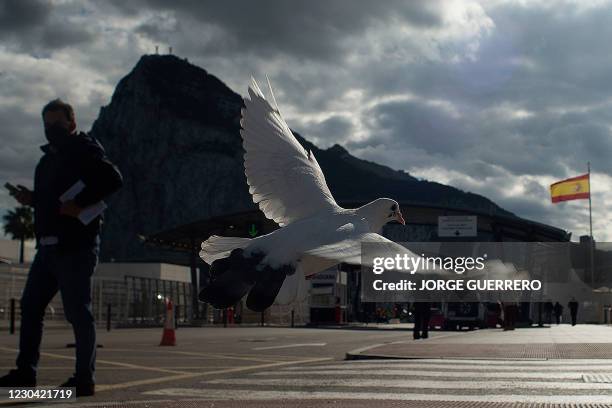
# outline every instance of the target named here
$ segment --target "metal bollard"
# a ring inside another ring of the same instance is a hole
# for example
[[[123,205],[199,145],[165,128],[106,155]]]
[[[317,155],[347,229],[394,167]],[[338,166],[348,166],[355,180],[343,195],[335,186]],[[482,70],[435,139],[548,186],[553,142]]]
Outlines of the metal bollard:
[[[106,328],[107,332],[110,332],[111,330],[111,303],[107,304],[107,315]]]
[[[15,303],[16,303],[14,298],[10,298],[10,325],[9,330],[10,334],[14,334],[15,332]]]

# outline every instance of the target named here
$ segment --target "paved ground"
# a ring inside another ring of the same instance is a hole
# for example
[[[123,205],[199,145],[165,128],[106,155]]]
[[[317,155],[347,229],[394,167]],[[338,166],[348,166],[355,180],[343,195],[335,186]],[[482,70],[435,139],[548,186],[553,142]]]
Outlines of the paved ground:
[[[581,325],[573,327],[569,325],[562,325],[549,327],[522,329],[506,332],[500,329],[491,329],[484,331],[476,331],[466,332],[460,336],[440,336],[424,341],[402,340],[394,342],[371,346],[349,353],[349,358],[498,358],[574,359],[612,359],[612,330],[609,326]]]
[[[199,387],[202,379],[236,375],[238,373],[321,361],[342,360],[347,351],[365,344],[400,340],[409,334],[404,329],[370,330],[358,329],[346,330],[261,327],[247,327],[207,328],[182,328],[177,331],[177,347],[158,347],[162,332],[158,329],[122,329],[109,332],[99,331],[98,342],[105,346],[98,349],[97,369],[98,395],[86,401],[103,401],[141,399],[147,398],[142,392],[156,389],[165,384]],[[74,362],[74,349],[66,348],[66,344],[73,342],[72,331],[55,329],[44,332],[39,378],[39,385],[58,385],[72,374]],[[18,341],[18,335],[11,336],[5,332],[0,335],[0,371],[7,371],[14,366]]]
[[[177,330],[177,347],[158,347],[161,329],[115,330],[109,333],[100,332],[99,339],[103,345],[98,354],[98,392],[95,397],[83,398],[64,406],[155,407],[169,406],[242,407],[248,402],[249,407],[313,406],[370,407],[374,399],[379,407],[396,406],[419,407],[492,407],[555,406],[559,404],[584,404],[588,406],[612,406],[612,358],[543,358],[517,359],[502,354],[493,358],[486,348],[496,344],[508,347],[562,347],[573,344],[594,344],[606,348],[612,341],[612,328],[605,326],[562,326],[549,328],[518,329],[513,332],[490,330],[467,332],[433,332],[430,339],[413,342],[405,328],[398,330],[318,329],[258,327],[246,328],[199,328]],[[71,332],[63,330],[50,330],[45,335],[39,380],[41,384],[56,385],[72,373],[74,350],[64,347],[71,339]],[[369,354],[395,348],[394,352],[416,346],[422,353],[410,357],[422,357],[437,347],[474,352],[480,348],[477,357],[457,354],[451,358],[423,358],[400,360],[344,361],[347,352]],[[13,367],[17,337],[2,333],[0,337],[0,371]]]
[[[565,360],[561,363],[557,361],[522,361],[431,359],[398,361],[349,361],[277,368],[221,379],[207,379],[200,382],[200,388],[170,387],[147,392],[148,396],[173,397],[200,397],[209,399],[252,400],[304,399],[329,401],[346,399],[370,401],[375,400],[415,401],[430,402],[449,401],[501,403],[519,402],[540,403],[570,403],[577,404],[600,403],[612,404],[612,384],[596,382],[612,369],[612,360],[583,361]]]

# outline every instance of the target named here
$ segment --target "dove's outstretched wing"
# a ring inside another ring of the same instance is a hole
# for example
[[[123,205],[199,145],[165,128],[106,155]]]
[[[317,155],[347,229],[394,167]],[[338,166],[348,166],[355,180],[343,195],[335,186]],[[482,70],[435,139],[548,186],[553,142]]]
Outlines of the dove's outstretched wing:
[[[294,136],[279,112],[268,103],[256,82],[253,79],[249,91],[249,99],[245,97],[245,107],[242,111],[241,134],[245,151],[245,172],[249,189],[254,201],[264,213],[266,217],[275,221],[281,226],[326,210],[330,212],[340,209],[327,186],[324,175],[312,152],[304,149]]]
[[[421,257],[407,248],[376,233],[370,232],[363,221],[348,223],[327,234],[322,234],[318,243],[313,245],[302,252],[298,266],[299,270],[306,276],[320,272],[332,266],[342,263],[367,266],[371,266],[372,257],[394,258],[398,255],[402,256],[406,255],[410,258],[417,258]],[[446,271],[433,268],[426,270],[420,268],[415,271],[424,274],[453,276]],[[367,260],[362,257],[364,244],[371,244],[368,250],[372,251]]]
[[[373,257],[394,258],[399,254],[402,258],[406,255],[410,258],[418,258],[422,257],[404,246],[390,240],[376,233],[366,231],[362,223],[347,223],[328,235],[332,237],[326,242],[305,250],[301,255],[298,268],[306,276],[313,275],[335,265],[342,263],[372,267]],[[516,279],[516,268],[510,264],[505,264],[498,259],[486,260],[484,269],[476,269],[470,270],[469,275],[471,279],[495,278],[500,279]],[[459,275],[451,269],[446,269],[433,263],[427,266],[421,263],[414,271],[420,275],[438,279],[456,279]],[[364,244],[368,245],[369,256],[364,259]]]
[[[302,261],[308,263],[314,263],[319,262],[323,265],[327,262],[332,264],[346,263],[350,264],[371,266],[362,260],[362,244],[369,243],[380,244],[377,249],[377,256],[393,257],[397,254],[401,255],[406,254],[412,257],[419,257],[403,246],[389,240],[378,234],[369,232],[365,232],[356,234],[333,243],[325,245],[305,251],[302,257]],[[315,272],[311,270],[307,275]]]

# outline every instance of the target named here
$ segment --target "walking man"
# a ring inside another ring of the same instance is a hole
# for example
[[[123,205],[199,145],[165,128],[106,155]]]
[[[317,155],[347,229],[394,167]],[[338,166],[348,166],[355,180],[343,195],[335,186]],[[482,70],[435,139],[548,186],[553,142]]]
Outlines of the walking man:
[[[76,367],[74,375],[60,386],[75,387],[77,396],[93,395],[95,391],[95,369],[96,337],[94,317],[91,308],[91,278],[97,264],[102,220],[101,212],[90,221],[81,216],[83,209],[96,204],[118,190],[122,185],[122,177],[118,170],[107,158],[104,150],[97,140],[82,132],[78,132],[73,107],[57,98],[42,109],[45,135],[49,143],[41,147],[44,153],[35,170],[34,189],[30,190],[22,186],[8,186],[11,193],[20,204],[34,207],[37,252],[31,266],[21,300],[21,318],[19,352],[16,363],[17,368],[0,379],[0,387],[34,387],[37,383],[37,368],[39,360],[45,309],[57,292],[61,293],[65,316],[73,328],[76,345]],[[81,186],[80,191],[72,198],[60,197],[76,185]]]
[[[574,297],[573,296],[568,304],[569,310],[570,308],[571,322],[572,326],[575,326],[576,324],[577,319],[578,303]]]
[[[554,312],[556,320],[556,324],[558,325],[560,324],[563,311],[563,306],[558,302],[556,302],[554,306]]]

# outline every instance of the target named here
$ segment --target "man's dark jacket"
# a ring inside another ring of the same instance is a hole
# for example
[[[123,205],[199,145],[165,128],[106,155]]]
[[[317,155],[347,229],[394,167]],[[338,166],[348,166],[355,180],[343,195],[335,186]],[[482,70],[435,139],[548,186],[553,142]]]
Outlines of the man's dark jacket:
[[[116,167],[109,161],[101,144],[94,138],[81,132],[70,136],[68,142],[59,146],[48,144],[40,147],[44,153],[35,170],[33,202],[35,218],[35,231],[38,244],[42,237],[55,236],[59,239],[59,247],[66,250],[92,248],[99,244],[99,235],[103,217],[99,216],[86,226],[77,218],[60,214],[60,202],[59,197],[80,180],[84,182],[85,188],[73,199],[79,207],[84,208],[96,203],[118,190],[123,184],[122,176]]]

